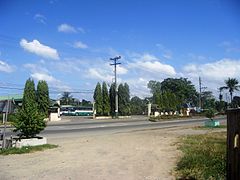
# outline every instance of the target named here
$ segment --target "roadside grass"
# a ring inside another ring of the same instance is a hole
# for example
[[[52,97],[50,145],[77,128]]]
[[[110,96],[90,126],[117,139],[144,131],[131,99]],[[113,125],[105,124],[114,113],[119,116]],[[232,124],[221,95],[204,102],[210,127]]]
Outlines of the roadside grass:
[[[227,125],[222,125],[213,127],[209,127],[202,125],[204,126],[197,126],[193,127],[193,129],[198,130],[202,130],[215,129],[226,129],[227,127]]]
[[[0,150],[0,155],[6,155],[15,154],[19,154],[32,153],[38,151],[44,151],[42,150],[57,148],[58,146],[59,145],[47,144],[43,144],[45,145],[31,146],[25,146],[21,148],[17,148],[13,147],[13,148],[4,149]]]
[[[221,180],[226,179],[226,132],[219,132],[217,133],[212,133],[201,135],[193,135],[184,137],[179,148],[183,153],[182,157],[177,164],[176,175],[177,179],[209,179],[214,180],[212,179]]]

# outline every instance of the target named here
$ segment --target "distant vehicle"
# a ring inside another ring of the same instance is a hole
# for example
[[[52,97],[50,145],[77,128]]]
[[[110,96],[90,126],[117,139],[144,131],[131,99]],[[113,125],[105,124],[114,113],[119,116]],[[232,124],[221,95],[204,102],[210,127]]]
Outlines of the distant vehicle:
[[[93,114],[93,107],[86,107],[82,106],[78,107],[72,106],[63,106],[65,105],[61,106],[60,111],[60,115],[71,116],[92,116]]]

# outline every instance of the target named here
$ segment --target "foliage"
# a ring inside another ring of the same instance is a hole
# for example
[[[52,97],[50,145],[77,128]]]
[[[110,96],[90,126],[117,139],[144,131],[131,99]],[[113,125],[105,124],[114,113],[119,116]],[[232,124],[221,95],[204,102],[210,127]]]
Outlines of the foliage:
[[[170,112],[168,111],[173,111],[177,110],[177,108],[179,104],[177,98],[174,93],[168,92],[162,92],[164,93],[159,93],[155,95],[156,100],[155,100],[156,102],[155,103],[157,104],[161,111],[165,111]]]
[[[63,105],[71,105],[74,101],[74,100],[70,92],[63,92],[62,97],[60,99],[60,104]]]
[[[102,87],[102,98],[103,102],[102,107],[103,115],[108,116],[110,112],[110,101],[108,91],[106,82],[103,82]]]
[[[180,104],[189,103],[196,104],[198,99],[198,94],[194,86],[191,81],[187,80],[187,78],[168,78],[161,82],[161,87],[163,92],[169,92],[173,93],[177,97]]]
[[[215,103],[215,107],[218,112],[223,113],[226,111],[227,107],[227,105],[228,103],[224,101],[216,101]]]
[[[152,94],[156,94],[161,93],[161,83],[157,81],[150,80],[147,85],[147,86],[150,90]]]
[[[45,145],[31,146],[25,146],[21,148],[17,148],[13,147],[13,148],[4,149],[0,150],[0,155],[18,154],[32,153],[38,151],[42,151],[46,149],[52,149],[58,147],[57,145],[49,144],[43,144]]]
[[[137,115],[141,115],[145,112],[146,104],[142,99],[136,96],[135,96],[131,98],[130,102],[131,114]]]
[[[110,113],[113,117],[115,113],[115,95],[116,93],[115,86],[116,88],[115,83],[112,83],[110,87],[109,92],[110,106]]]
[[[179,109],[183,103],[190,103],[197,104],[198,94],[193,84],[185,78],[168,78],[161,82],[162,83],[155,81],[149,81],[148,86],[148,87],[153,95],[152,103],[157,104],[159,105],[160,109],[167,109],[165,110],[172,109]]]
[[[92,106],[92,105],[91,101],[88,101],[84,99],[82,99],[81,105],[83,106],[87,106],[86,107]]]
[[[214,109],[211,108],[207,110],[205,114],[206,117],[212,120],[212,119],[215,115],[215,113]]]
[[[182,144],[179,149],[185,154],[183,156],[177,164],[177,175],[182,179],[217,179],[221,180],[226,179],[226,132],[221,133],[215,133],[200,135],[188,136],[182,139]]]
[[[16,119],[16,115],[14,114],[8,114],[7,121],[8,122],[12,122]],[[0,124],[2,122],[3,118],[3,114],[0,114]]]
[[[119,85],[118,90],[119,107],[119,114],[124,116],[125,115],[130,115],[130,94],[129,87],[127,83],[123,84],[125,85],[121,84]]]
[[[40,133],[46,126],[45,122],[44,121],[44,115],[38,111],[38,108],[36,100],[36,95],[34,82],[32,79],[28,79],[25,85],[23,97],[22,108],[18,111],[16,115],[16,119],[14,120],[13,125],[15,127],[14,131],[16,132],[20,131],[20,136],[24,136],[28,138],[30,137],[34,137],[35,135]]]
[[[232,102],[232,106],[235,107],[240,107],[240,97],[238,96],[234,96]]]
[[[238,91],[240,86],[238,85],[239,83],[237,79],[235,78],[229,78],[226,80],[225,81],[226,86],[221,87],[221,89],[228,89],[230,94],[231,100],[232,103],[232,99],[233,93],[234,91]]]
[[[97,115],[103,115],[103,102],[102,91],[100,83],[98,82],[95,89],[94,94],[94,98],[93,96],[95,103],[96,116]]]
[[[49,91],[48,86],[46,81],[41,80],[41,81],[38,82],[37,89],[37,100],[39,112],[41,112],[46,117],[48,117],[48,110],[50,101],[49,98]]]

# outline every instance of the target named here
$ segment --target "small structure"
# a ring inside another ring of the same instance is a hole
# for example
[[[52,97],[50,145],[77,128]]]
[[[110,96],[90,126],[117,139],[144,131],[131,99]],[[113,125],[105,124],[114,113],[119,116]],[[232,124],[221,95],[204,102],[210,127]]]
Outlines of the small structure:
[[[55,104],[51,107],[49,109],[49,121],[60,121],[61,120],[60,111],[60,102],[58,99]]]

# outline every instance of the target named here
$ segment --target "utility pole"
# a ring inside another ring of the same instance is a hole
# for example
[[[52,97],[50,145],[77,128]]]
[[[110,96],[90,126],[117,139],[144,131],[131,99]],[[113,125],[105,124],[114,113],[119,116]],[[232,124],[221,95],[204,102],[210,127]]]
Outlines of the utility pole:
[[[201,77],[199,77],[199,107],[201,111],[201,96],[202,92],[201,91],[202,89],[201,84],[202,86],[201,81]]]
[[[109,59],[113,61],[112,65],[111,63],[110,65],[112,66],[113,64],[114,68],[115,84],[115,118],[118,118],[118,93],[117,78],[117,65],[122,64],[116,61],[118,60],[122,57],[120,56],[116,56],[118,57],[111,58]]]
[[[202,102],[203,104],[202,99],[202,90],[208,88],[206,87],[202,87],[202,84],[201,77],[199,77],[199,108],[202,109]]]

